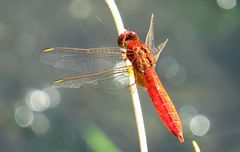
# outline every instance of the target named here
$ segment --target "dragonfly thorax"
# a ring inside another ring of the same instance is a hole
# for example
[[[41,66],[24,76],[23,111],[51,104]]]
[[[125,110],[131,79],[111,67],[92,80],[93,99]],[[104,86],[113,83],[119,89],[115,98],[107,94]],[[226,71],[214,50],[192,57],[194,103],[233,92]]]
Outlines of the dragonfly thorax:
[[[133,66],[138,72],[143,73],[146,69],[151,68],[155,66],[155,60],[153,55],[151,51],[148,46],[143,43],[140,41],[131,41],[127,43],[127,48],[126,46],[127,52],[127,57],[131,62]]]
[[[154,67],[155,63],[155,60],[153,55],[151,51],[147,45],[140,41],[138,36],[136,32],[128,31],[126,31],[118,37],[118,43],[119,47],[121,47],[127,50],[126,54],[128,59],[130,60],[133,66],[137,71],[142,73],[146,69]]]

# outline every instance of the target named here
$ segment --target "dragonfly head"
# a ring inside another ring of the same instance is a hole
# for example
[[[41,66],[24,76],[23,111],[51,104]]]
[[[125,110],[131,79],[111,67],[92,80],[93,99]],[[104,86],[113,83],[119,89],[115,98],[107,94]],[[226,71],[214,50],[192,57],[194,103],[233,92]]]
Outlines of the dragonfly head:
[[[136,32],[130,31],[125,31],[125,32],[119,35],[118,39],[118,43],[119,47],[126,48],[128,42],[130,41],[139,40],[138,34]]]

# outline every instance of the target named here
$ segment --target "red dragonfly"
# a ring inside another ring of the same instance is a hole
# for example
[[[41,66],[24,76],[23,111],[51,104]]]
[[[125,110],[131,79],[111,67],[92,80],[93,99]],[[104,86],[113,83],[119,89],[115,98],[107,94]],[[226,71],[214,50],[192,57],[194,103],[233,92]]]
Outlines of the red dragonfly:
[[[52,84],[53,87],[58,88],[64,87],[71,88],[78,88],[88,86],[98,87],[109,90],[115,90],[127,88],[130,85],[128,81],[128,74],[129,70],[133,70],[136,81],[139,86],[147,89],[149,95],[160,117],[167,128],[171,132],[178,138],[180,142],[184,142],[182,125],[177,112],[169,96],[163,86],[155,70],[156,62],[158,59],[160,54],[167,42],[167,40],[163,41],[156,49],[153,43],[154,39],[153,16],[151,18],[150,27],[146,37],[145,43],[140,41],[137,33],[130,31],[126,31],[118,36],[118,43],[119,47],[97,48],[84,49],[76,48],[68,48],[64,47],[48,48],[41,53],[41,60],[46,63],[54,66],[57,68],[61,68],[70,69],[79,73],[79,75],[54,81]],[[126,62],[127,58],[132,64],[132,66],[127,66]]]

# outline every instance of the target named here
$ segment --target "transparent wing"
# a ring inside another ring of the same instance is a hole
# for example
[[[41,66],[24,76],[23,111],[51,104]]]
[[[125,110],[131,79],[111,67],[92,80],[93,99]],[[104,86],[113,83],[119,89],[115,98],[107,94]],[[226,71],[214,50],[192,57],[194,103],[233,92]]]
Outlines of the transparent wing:
[[[159,57],[160,54],[167,43],[168,39],[167,39],[163,42],[158,45],[156,49],[154,43],[154,23],[153,18],[154,20],[154,16],[153,13],[151,17],[150,26],[145,40],[145,44],[148,45],[152,52],[155,57],[156,62],[157,61]]]
[[[132,70],[132,66],[127,66],[129,67],[124,66],[126,67],[118,67],[113,70],[115,71],[107,71],[91,74],[79,75],[74,77],[70,77],[54,81],[51,86],[55,88],[73,88],[88,87],[99,88],[107,90],[113,90],[111,91],[121,90],[125,89],[130,85],[128,79],[128,71],[131,70]],[[126,61],[121,61],[124,62]]]
[[[154,20],[153,22],[154,15],[152,14],[150,22],[150,24],[148,32],[146,36],[145,43],[146,44],[149,46],[152,51],[153,54],[156,55],[158,51],[157,50],[155,47],[154,42]]]
[[[159,44],[157,47],[158,52],[156,52],[155,56],[154,54],[155,61],[157,61],[160,55],[160,54],[164,48],[168,41],[168,39],[166,39],[166,40]]]
[[[80,74],[85,74],[100,73],[98,72],[113,70],[116,66],[119,63],[124,60],[123,54],[120,48],[115,47],[105,48],[93,48],[89,49],[73,48],[57,47],[55,48],[50,48],[43,50],[40,56],[40,60],[45,63],[49,64],[57,68],[60,68],[72,70]],[[127,65],[123,65],[121,66],[125,66]],[[124,62],[125,63],[120,63],[122,64],[126,63]]]

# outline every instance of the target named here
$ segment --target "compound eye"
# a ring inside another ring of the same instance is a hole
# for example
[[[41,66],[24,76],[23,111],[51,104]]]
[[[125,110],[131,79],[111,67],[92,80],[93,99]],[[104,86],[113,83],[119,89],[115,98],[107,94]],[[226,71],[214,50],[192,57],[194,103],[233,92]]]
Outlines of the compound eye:
[[[125,48],[127,43],[130,41],[137,40],[139,40],[139,38],[136,32],[131,31],[127,31],[119,35],[118,39],[118,43],[119,47]]]
[[[127,39],[130,40],[139,40],[138,34],[136,32],[130,31],[128,33]]]
[[[120,34],[118,38],[118,46],[124,48],[125,41],[126,37],[126,33],[122,33],[124,34]]]
[[[132,36],[137,36],[137,33],[132,31],[131,31],[128,33]]]

